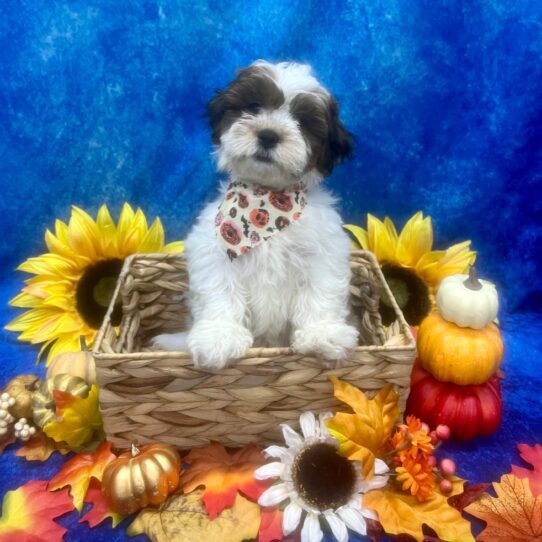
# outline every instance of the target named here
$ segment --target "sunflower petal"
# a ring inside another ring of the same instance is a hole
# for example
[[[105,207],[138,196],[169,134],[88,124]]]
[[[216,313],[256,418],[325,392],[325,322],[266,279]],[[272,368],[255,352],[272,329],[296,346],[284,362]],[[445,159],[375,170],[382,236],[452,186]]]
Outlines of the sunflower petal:
[[[382,222],[371,214],[368,214],[367,220],[368,230],[367,228],[369,248],[375,255],[377,259],[380,263],[393,261],[395,260],[396,246],[396,238],[394,239],[390,234],[389,228]]]
[[[367,233],[364,229],[356,225],[350,224],[344,224],[343,228],[348,231],[357,243],[356,249],[361,248],[365,250],[370,250],[369,245]]]
[[[452,246],[445,251],[436,251],[433,253],[428,253],[426,257],[422,258],[416,267],[416,271],[421,278],[432,287],[436,287],[446,276],[464,273],[473,265],[476,258],[476,252],[470,250],[470,241],[466,241]]]
[[[144,253],[148,253],[161,252],[164,246],[164,230],[160,220],[156,218],[137,248],[137,252]]]
[[[92,260],[96,259],[99,252],[99,234],[97,226],[94,220],[83,210],[73,205],[68,228],[68,238],[70,246],[75,253],[83,255]]]
[[[114,258],[118,256],[117,243],[116,244],[117,236],[117,229],[106,205],[104,203],[100,208],[98,212],[96,222],[99,234],[99,242],[101,247],[101,251],[105,257]]]
[[[176,242],[172,242],[165,245],[162,251],[164,253],[168,253],[179,254],[184,252],[184,241],[174,241]]]
[[[81,273],[77,265],[72,259],[71,261],[61,256],[50,253],[46,253],[36,257],[28,258],[26,261],[19,265],[17,269],[21,271],[33,274],[45,276],[50,278],[69,277],[71,278],[76,277]]]
[[[397,242],[396,259],[399,264],[406,267],[414,267],[423,255],[431,250],[433,243],[433,231],[431,217],[423,217],[421,210],[408,220],[400,234]]]
[[[37,306],[41,303],[41,299],[24,291],[24,288],[23,291],[9,301],[9,305],[14,307],[25,308],[33,308]]]

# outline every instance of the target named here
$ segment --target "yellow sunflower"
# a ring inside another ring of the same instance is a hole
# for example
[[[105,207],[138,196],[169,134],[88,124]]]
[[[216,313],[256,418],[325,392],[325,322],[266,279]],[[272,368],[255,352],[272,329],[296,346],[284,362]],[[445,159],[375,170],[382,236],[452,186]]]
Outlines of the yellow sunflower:
[[[424,217],[421,210],[408,220],[399,235],[389,216],[382,221],[368,213],[367,230],[355,225],[347,224],[343,226],[355,239],[356,247],[373,252],[381,265],[382,270],[391,289],[408,322],[413,325],[418,325],[431,309],[431,296],[442,279],[449,275],[465,272],[475,261],[476,253],[470,250],[470,240],[456,244],[445,250],[433,250],[433,230],[431,216]],[[384,324],[389,325],[395,318],[393,311],[387,300],[382,298],[381,311]]]
[[[80,338],[84,337],[88,345],[92,344],[105,314],[124,260],[129,255],[135,253],[163,253],[182,252],[184,246],[181,241],[165,244],[163,226],[157,217],[149,228],[145,214],[138,208],[135,212],[127,202],[123,207],[118,223],[114,224],[106,204],[100,208],[96,220],[74,205],[68,225],[57,219],[55,225],[55,234],[48,230],[45,234],[45,241],[49,252],[27,260],[17,268],[22,271],[36,275],[25,281],[26,285],[18,295],[9,302],[12,306],[28,309],[7,325],[6,329],[20,333],[19,340],[42,345],[39,358],[47,351],[47,365],[59,352],[80,350]],[[112,314],[113,323],[119,325],[121,316],[119,306]]]

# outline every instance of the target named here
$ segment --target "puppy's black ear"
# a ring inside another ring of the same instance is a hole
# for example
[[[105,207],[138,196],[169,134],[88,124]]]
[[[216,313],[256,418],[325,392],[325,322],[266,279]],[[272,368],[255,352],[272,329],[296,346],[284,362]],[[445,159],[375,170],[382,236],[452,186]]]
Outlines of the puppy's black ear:
[[[352,154],[354,137],[352,133],[347,130],[342,123],[339,117],[339,103],[331,96],[328,106],[328,136],[321,153],[317,166],[320,171],[326,175],[330,174],[336,165],[350,158]]]
[[[212,134],[212,142],[217,145],[219,144],[222,131],[222,121],[227,108],[226,105],[226,94],[227,90],[217,91],[214,97],[208,102],[206,110],[207,112],[207,117],[209,121]]]

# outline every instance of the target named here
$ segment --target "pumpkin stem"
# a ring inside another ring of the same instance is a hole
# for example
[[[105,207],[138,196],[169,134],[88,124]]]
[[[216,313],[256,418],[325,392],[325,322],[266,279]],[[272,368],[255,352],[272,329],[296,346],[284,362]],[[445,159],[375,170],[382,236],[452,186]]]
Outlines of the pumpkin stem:
[[[132,442],[131,447],[131,453],[132,457],[135,457],[140,454],[140,450],[135,443]]]
[[[81,351],[86,352],[88,352],[88,348],[86,342],[84,334],[79,337]]]
[[[482,284],[478,279],[476,271],[474,266],[471,266],[469,270],[469,277],[463,283],[465,287],[471,290],[478,290],[482,289],[483,285]]]

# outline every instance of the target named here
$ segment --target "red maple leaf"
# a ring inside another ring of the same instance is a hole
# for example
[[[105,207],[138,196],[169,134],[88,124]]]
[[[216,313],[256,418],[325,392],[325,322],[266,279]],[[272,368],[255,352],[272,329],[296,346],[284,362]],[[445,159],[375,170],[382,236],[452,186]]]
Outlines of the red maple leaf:
[[[89,503],[93,505],[91,509],[80,519],[80,523],[87,522],[90,528],[93,528],[109,517],[112,519],[112,528],[116,527],[122,520],[123,516],[111,510],[107,504],[102,492],[100,482],[93,478],[90,483],[84,499],[85,503]]]
[[[283,519],[283,512],[276,508],[262,508],[261,515],[261,521],[258,536],[258,542],[265,542],[282,541],[283,539],[282,523]]]
[[[190,465],[181,478],[181,487],[184,493],[189,493],[201,486],[205,486],[205,490],[202,495],[202,500],[211,519],[215,518],[226,508],[233,507],[238,491],[251,500],[256,501],[269,485],[270,481],[259,481],[254,479],[254,471],[266,462],[261,448],[253,443],[230,453],[221,444],[214,442],[205,447],[191,450],[183,460]]]
[[[526,444],[518,444],[518,449],[523,460],[533,466],[533,469],[529,469],[512,465],[512,473],[519,478],[528,478],[532,494],[536,497],[537,496],[542,495],[542,446],[536,444],[532,447]]]
[[[74,509],[73,502],[66,489],[51,494],[47,489],[48,481],[30,481],[15,490],[6,492],[3,500],[2,515],[0,519],[0,542],[12,542],[17,540],[27,542],[42,542],[46,540],[50,542],[61,542],[67,530],[53,520]]]

